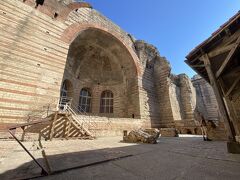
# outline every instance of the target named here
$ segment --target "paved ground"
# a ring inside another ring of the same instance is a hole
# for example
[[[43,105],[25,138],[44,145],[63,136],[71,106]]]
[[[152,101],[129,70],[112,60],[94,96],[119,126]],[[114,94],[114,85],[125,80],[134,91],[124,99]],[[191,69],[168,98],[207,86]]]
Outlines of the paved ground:
[[[50,142],[44,142],[43,146],[48,158],[52,170],[55,171],[76,166],[108,160],[115,158],[120,159],[82,168],[80,168],[37,179],[57,180],[66,179],[101,180],[155,180],[164,179],[169,180],[189,179],[193,180],[197,179],[201,180],[205,179],[210,180],[215,179],[230,180],[239,180],[240,176],[240,155],[227,154],[226,149],[226,142],[204,142],[201,138],[197,137],[163,138],[159,138],[159,143],[155,145],[120,143],[121,137],[109,137],[107,138],[100,138],[96,140],[71,140],[65,141],[57,140]],[[8,141],[0,141],[0,179],[10,179],[27,178],[35,175],[39,175],[40,170],[21,148],[17,143]],[[40,162],[43,163],[42,158],[41,151],[32,146],[32,143],[26,142],[26,145]]]

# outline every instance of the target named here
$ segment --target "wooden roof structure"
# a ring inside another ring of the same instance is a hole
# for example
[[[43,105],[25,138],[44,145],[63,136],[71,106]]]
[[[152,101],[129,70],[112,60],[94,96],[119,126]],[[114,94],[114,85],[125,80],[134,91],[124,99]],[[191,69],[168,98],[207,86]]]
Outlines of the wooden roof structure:
[[[228,134],[229,140],[235,142],[239,142],[239,154],[240,152],[240,47],[240,11],[239,11],[216,31],[206,40],[199,45],[188,54],[186,58],[185,62],[201,76],[211,84],[215,93],[218,103],[220,111],[225,122],[225,126],[227,130]]]
[[[191,51],[186,57],[187,61],[186,59],[185,62],[200,75],[204,78],[209,82],[209,78],[203,62],[201,59],[201,56],[207,53],[209,57],[210,61],[223,61],[234,45],[230,43],[234,43],[237,39],[240,35],[236,32],[240,29],[240,12],[239,10],[236,14],[225,23],[217,30],[207,39]],[[214,71],[218,69],[221,63],[220,62],[216,63],[212,63],[215,64],[211,67],[215,66]],[[229,38],[233,36],[235,36],[235,38]],[[229,40],[232,42],[225,42]],[[219,70],[219,73],[221,74]]]

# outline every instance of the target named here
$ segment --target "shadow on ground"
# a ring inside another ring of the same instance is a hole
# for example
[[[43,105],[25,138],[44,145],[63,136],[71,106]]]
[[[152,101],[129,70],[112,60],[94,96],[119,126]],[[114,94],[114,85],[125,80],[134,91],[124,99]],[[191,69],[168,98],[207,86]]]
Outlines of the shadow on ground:
[[[55,155],[48,155],[48,160],[50,164],[52,171],[57,171],[68,168],[85,165],[98,162],[106,161],[102,163],[75,169],[45,177],[42,179],[127,179],[238,179],[240,175],[240,155],[234,155],[226,153],[226,146],[225,142],[203,142],[201,138],[197,137],[162,138],[159,138],[159,143],[154,145],[148,144],[130,144],[120,143],[120,137],[116,138],[112,138],[108,143],[109,144],[119,142],[120,147],[104,148],[101,145],[104,141],[93,143],[91,145],[93,150],[80,151],[85,148],[79,147],[79,152],[63,153],[55,147]],[[11,170],[5,171],[0,175],[0,179],[15,179],[28,178],[40,175],[41,169],[32,161],[23,164]],[[84,146],[84,140],[79,140],[71,141],[71,143]],[[65,141],[59,141],[59,148],[64,147]],[[44,164],[43,159],[39,157],[38,161],[42,164]],[[81,141],[81,145],[77,142]],[[107,161],[113,159],[113,161]]]

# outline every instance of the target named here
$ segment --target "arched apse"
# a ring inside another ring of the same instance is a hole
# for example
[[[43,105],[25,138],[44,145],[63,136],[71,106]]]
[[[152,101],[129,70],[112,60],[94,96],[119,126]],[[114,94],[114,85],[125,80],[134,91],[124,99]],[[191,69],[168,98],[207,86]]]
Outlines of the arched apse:
[[[131,55],[125,46],[116,38],[111,34],[102,30],[94,28],[88,28],[80,31],[74,40],[72,41],[70,45],[63,79],[70,79],[73,84],[74,93],[73,94],[73,105],[79,105],[79,93],[84,86],[90,89],[92,93],[92,102],[91,113],[101,116],[120,117],[132,117],[133,113],[135,118],[140,118],[138,78],[136,65]],[[101,93],[106,90],[111,90],[114,95],[114,102],[113,113],[105,114],[99,112]]]

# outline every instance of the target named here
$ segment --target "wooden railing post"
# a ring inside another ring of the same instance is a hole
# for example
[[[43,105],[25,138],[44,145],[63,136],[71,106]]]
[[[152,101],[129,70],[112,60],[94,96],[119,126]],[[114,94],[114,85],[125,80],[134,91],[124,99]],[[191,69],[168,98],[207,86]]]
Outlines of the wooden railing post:
[[[49,133],[49,138],[51,141],[54,135],[54,131],[56,123],[56,122],[58,115],[58,111],[56,111],[54,117],[53,121],[51,125],[50,132],[49,131],[50,135]]]

